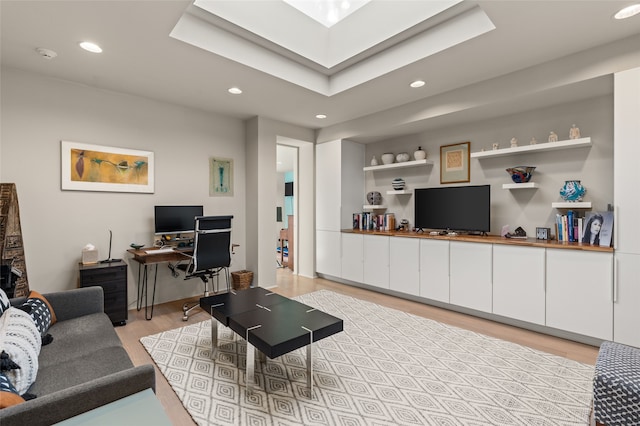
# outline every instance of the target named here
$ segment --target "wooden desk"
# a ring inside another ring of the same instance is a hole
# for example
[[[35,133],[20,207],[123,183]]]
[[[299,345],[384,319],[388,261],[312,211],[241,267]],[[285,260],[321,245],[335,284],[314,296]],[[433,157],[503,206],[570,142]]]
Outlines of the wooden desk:
[[[158,264],[169,263],[184,261],[189,259],[190,251],[176,251],[159,254],[149,254],[145,251],[157,249],[155,248],[143,248],[139,249],[130,249],[126,250],[133,255],[133,260],[138,262],[139,266],[138,270],[137,307],[138,312],[142,309],[142,299],[144,294],[145,319],[149,320],[152,318],[155,299],[155,293],[157,280]],[[149,267],[155,267],[151,308],[149,311],[148,298],[148,285]]]

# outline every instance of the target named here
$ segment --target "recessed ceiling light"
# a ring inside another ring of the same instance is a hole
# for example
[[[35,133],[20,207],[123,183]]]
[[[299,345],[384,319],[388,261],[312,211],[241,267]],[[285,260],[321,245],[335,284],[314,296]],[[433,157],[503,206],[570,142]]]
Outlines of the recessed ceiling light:
[[[640,13],[640,4],[634,4],[624,8],[617,12],[614,16],[615,19],[625,19],[636,15]]]
[[[410,87],[415,88],[419,88],[425,85],[426,84],[424,81],[420,80],[417,80],[410,83]]]
[[[317,114],[315,117],[319,119],[326,119],[327,117],[327,115],[323,114]]]
[[[228,92],[235,95],[243,93],[241,89],[237,87],[232,87],[228,89]]]
[[[90,52],[95,53],[100,53],[102,52],[102,48],[98,45],[94,43],[85,41],[79,43],[79,46],[83,49]]]

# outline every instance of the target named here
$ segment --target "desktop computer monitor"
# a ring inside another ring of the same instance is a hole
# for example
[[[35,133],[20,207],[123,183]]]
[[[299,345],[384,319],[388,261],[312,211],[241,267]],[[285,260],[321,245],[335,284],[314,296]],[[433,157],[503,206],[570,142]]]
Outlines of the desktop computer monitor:
[[[203,205],[175,205],[171,206],[155,206],[155,235],[172,234],[176,234],[194,232],[194,222],[196,216],[203,216]]]

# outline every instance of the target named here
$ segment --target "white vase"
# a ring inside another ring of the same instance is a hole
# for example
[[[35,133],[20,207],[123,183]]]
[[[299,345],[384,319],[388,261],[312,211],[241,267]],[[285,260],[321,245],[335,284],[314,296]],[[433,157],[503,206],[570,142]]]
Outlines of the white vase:
[[[378,164],[377,158],[374,155],[373,157],[370,164],[372,165],[370,166],[377,166]]]
[[[427,155],[426,152],[421,149],[421,147],[418,147],[418,151],[417,149],[414,153],[414,159],[417,160],[422,160],[426,159]]]
[[[396,161],[399,163],[409,161],[410,157],[408,153],[404,152],[400,153],[396,156]]]
[[[393,153],[383,153],[381,157],[383,165],[384,164],[392,164],[394,161],[395,157]]]

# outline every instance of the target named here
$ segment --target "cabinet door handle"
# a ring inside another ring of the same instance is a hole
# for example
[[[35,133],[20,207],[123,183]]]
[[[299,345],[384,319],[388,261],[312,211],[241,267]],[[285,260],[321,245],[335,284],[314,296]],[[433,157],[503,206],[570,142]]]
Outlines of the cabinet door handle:
[[[618,263],[618,259],[613,258],[615,259],[613,261],[614,263],[613,289],[613,293],[612,297],[613,303],[617,303],[618,283],[619,268]]]

